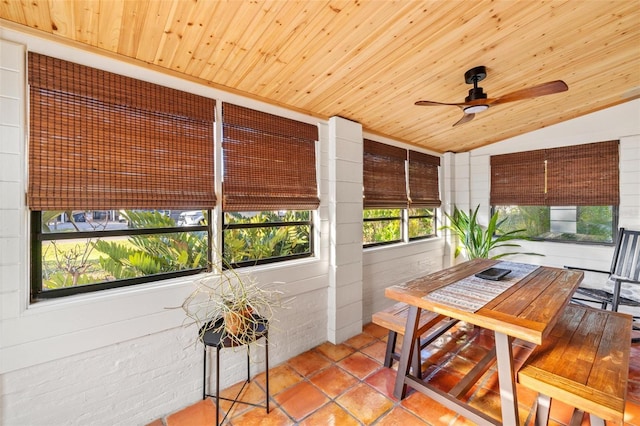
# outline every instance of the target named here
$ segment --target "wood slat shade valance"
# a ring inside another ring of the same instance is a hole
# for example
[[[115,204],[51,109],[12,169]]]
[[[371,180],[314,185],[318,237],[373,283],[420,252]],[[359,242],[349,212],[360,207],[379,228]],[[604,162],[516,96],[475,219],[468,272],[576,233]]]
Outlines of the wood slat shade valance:
[[[29,52],[30,115],[28,204],[31,210],[103,209],[169,209],[210,208],[215,205],[214,178],[214,132],[215,100],[35,53]]]
[[[408,204],[405,167],[408,150],[370,140],[364,138],[363,175],[364,197],[363,204],[365,208],[407,208]]]
[[[409,182],[409,197],[410,207],[422,208],[429,207],[439,207],[441,203],[439,192],[438,168],[440,165],[440,158],[431,155],[409,150],[408,154],[409,158],[408,168]]]
[[[594,206],[619,204],[619,141],[611,141],[501,155],[491,157],[491,205],[500,205]]]
[[[308,210],[315,210],[319,205],[320,201],[318,197],[315,154],[318,137],[317,126],[226,103],[223,106],[223,154],[224,168],[223,191],[223,211]]]

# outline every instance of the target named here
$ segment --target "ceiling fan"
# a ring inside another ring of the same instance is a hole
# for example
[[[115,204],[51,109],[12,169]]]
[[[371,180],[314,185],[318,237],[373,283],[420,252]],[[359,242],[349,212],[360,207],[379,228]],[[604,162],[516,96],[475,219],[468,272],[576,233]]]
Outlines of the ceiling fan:
[[[567,84],[563,81],[559,80],[548,82],[535,86],[523,89],[495,98],[488,98],[486,93],[484,93],[482,87],[478,87],[478,82],[484,80],[487,74],[485,66],[479,66],[468,70],[465,74],[465,82],[468,84],[473,84],[473,88],[469,90],[469,95],[465,98],[465,102],[457,103],[446,103],[422,100],[415,103],[415,105],[422,106],[438,106],[443,105],[452,106],[456,106],[462,109],[464,114],[462,118],[452,126],[455,126],[469,122],[474,118],[476,113],[484,111],[489,107],[509,102],[528,99],[561,92],[568,90]]]

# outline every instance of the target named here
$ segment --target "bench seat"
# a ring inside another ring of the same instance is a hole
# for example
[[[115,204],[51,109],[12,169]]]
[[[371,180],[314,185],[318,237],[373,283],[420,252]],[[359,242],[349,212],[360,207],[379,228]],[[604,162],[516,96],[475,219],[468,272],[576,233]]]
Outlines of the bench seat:
[[[400,355],[396,348],[398,334],[404,336],[409,307],[406,303],[399,302],[384,310],[375,313],[372,317],[372,322],[389,330],[384,366],[391,367],[394,360],[399,360]],[[422,310],[420,316],[418,331],[418,335],[422,336],[428,331],[434,329],[429,335],[420,341],[416,341],[415,356],[413,362],[414,374],[419,377],[421,376],[419,369],[420,364],[419,351],[458,322],[455,320],[446,320],[447,317],[427,310]],[[435,328],[439,323],[439,327]]]
[[[629,315],[582,306],[569,305],[547,338],[532,353],[517,374],[520,384],[539,393],[536,425],[547,424],[550,400],[556,399],[576,408],[572,422],[579,424],[584,412],[591,414],[591,424],[604,424],[603,419],[623,424],[629,365],[630,347],[630,338],[632,319]]]

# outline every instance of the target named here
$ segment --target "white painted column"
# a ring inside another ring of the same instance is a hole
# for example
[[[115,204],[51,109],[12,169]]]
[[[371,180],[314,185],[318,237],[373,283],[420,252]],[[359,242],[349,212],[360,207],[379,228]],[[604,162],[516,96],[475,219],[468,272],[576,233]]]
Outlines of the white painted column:
[[[619,151],[620,163],[619,167],[620,185],[619,226],[631,229],[640,229],[640,166],[640,134],[621,137]]]
[[[0,267],[0,373],[3,373],[4,337],[5,328],[1,325],[3,321],[18,317],[26,303],[26,295],[20,287],[25,280],[23,258],[25,240],[26,242],[24,215],[24,155],[25,145],[23,128],[25,121],[24,78],[25,50],[24,46],[0,39],[0,195]]]
[[[445,213],[452,215],[455,203],[455,153],[447,152],[442,156],[441,173],[441,198],[442,202],[441,209],[442,214],[439,219],[438,227],[449,224],[444,214]],[[452,236],[450,230],[438,230],[440,236],[444,236],[445,242],[443,253],[443,267],[448,267],[454,265],[454,256],[456,240]]]
[[[362,332],[363,290],[362,275],[363,261],[362,238],[362,224],[363,146],[362,125],[339,117],[332,117],[329,121],[329,183],[330,261],[328,299],[328,328],[327,333],[329,341],[336,344]]]
[[[470,172],[470,154],[466,152],[464,153],[458,153],[454,155],[454,165],[455,169],[453,178],[454,182],[454,195],[455,205],[461,210],[467,211],[475,209],[475,206],[471,206],[471,195]]]

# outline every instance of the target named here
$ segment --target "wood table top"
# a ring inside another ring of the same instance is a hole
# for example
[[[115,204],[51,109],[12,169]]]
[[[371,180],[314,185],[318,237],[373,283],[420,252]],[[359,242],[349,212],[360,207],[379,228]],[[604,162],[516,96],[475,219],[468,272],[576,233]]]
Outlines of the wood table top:
[[[486,328],[539,345],[553,327],[584,277],[584,273],[580,271],[541,266],[475,312],[464,311],[436,301],[426,299],[425,296],[431,292],[482,271],[500,262],[499,260],[475,259],[384,289],[386,297]]]

